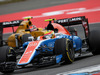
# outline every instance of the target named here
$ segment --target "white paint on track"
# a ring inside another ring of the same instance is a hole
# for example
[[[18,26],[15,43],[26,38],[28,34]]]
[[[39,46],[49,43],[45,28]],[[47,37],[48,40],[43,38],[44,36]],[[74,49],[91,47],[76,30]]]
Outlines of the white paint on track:
[[[88,73],[96,71],[100,71],[100,64],[98,65],[96,65],[87,67],[74,70],[61,73],[55,75],[67,75],[75,73],[84,73],[88,72]]]

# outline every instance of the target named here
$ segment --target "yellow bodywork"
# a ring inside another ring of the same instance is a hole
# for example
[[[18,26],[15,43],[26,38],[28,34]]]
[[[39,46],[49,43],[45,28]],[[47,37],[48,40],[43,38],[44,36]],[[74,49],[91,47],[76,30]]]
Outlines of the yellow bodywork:
[[[30,20],[26,21],[22,21],[18,27],[16,31],[17,32],[9,36],[7,42],[8,46],[12,47],[16,47],[15,35],[18,34],[18,44],[21,45],[22,45],[22,40],[21,39],[22,35],[26,34],[30,34],[35,38],[39,36],[41,36],[45,34],[45,30],[44,32],[43,28],[38,28],[38,30],[36,31],[31,31],[33,32],[29,31],[25,31],[25,30],[30,28],[28,27],[32,25],[32,24]]]

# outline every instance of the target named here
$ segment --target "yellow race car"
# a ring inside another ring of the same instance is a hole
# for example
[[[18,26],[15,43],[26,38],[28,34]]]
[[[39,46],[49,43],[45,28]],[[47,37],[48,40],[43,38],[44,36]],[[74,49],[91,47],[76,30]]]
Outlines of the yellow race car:
[[[52,31],[50,30],[46,30],[42,28],[38,28],[34,25],[32,23],[30,20],[32,17],[26,17],[23,19],[28,19],[23,21],[22,21],[18,27],[15,33],[14,33],[8,37],[7,42],[8,46],[13,47],[17,47],[21,46],[24,42],[34,40],[39,36],[41,36],[50,32]]]

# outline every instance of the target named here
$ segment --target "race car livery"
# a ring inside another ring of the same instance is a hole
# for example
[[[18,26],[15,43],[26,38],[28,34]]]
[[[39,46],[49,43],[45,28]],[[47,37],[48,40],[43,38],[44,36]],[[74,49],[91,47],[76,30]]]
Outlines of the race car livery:
[[[9,73],[13,72],[16,68],[16,66],[21,66],[19,67],[28,66],[28,64],[32,64],[34,66],[45,66],[57,64],[69,64],[73,63],[76,55],[78,56],[78,57],[82,55],[82,53],[85,54],[86,53],[91,52],[95,55],[99,54],[100,53],[99,49],[99,44],[100,40],[97,38],[100,38],[98,35],[100,32],[100,30],[92,31],[91,32],[89,28],[88,19],[84,17],[86,16],[82,16],[80,17],[76,17],[64,19],[58,19],[60,20],[52,19],[48,19],[44,21],[49,21],[49,23],[46,28],[37,28],[33,26],[34,28],[29,29],[29,27],[33,25],[30,20],[33,17],[28,17],[24,19],[29,19],[26,21],[22,21],[19,26],[15,33],[14,33],[10,36],[9,37],[6,45],[3,43],[6,42],[2,40],[2,31],[5,26],[7,24],[9,28],[11,23],[11,25],[15,23],[16,24],[17,22],[1,23],[1,36],[0,43],[1,41],[0,53],[3,53],[1,54],[0,55],[0,71],[3,73]],[[84,29],[84,31],[85,39],[81,39],[77,34],[77,31],[72,27],[69,26],[79,25],[82,24],[82,26]],[[68,29],[64,27],[64,26],[68,26]],[[31,30],[31,29],[35,29],[36,30]],[[53,23],[50,21],[54,21]],[[96,43],[94,41],[95,39]],[[95,32],[95,37],[94,35]],[[11,40],[9,39],[12,38]],[[83,52],[83,51],[84,49],[84,53]],[[4,24],[4,27],[3,26]]]

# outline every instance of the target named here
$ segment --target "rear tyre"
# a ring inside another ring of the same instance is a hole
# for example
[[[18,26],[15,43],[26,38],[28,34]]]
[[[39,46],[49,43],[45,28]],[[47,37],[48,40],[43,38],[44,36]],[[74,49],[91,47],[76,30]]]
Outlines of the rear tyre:
[[[7,46],[2,46],[4,47],[0,47],[0,63],[7,62],[16,62],[16,58],[15,53],[13,57],[13,53],[11,57],[11,54],[9,57],[8,54],[11,53],[12,53],[12,49],[11,48]],[[2,69],[1,68],[3,67],[0,66],[1,67],[0,70],[2,73],[10,73],[14,72],[15,67],[14,69],[14,67],[9,69],[5,67]]]
[[[61,55],[63,55],[62,60],[63,62],[64,60],[64,64],[69,64],[73,63],[75,54],[74,53],[73,45],[71,41],[69,39],[64,38],[56,40],[54,50],[55,55],[63,54]]]
[[[100,30],[93,30],[90,32],[89,39],[89,44],[90,50],[91,50],[93,55],[97,55],[100,54],[100,44],[99,46],[100,42]]]

